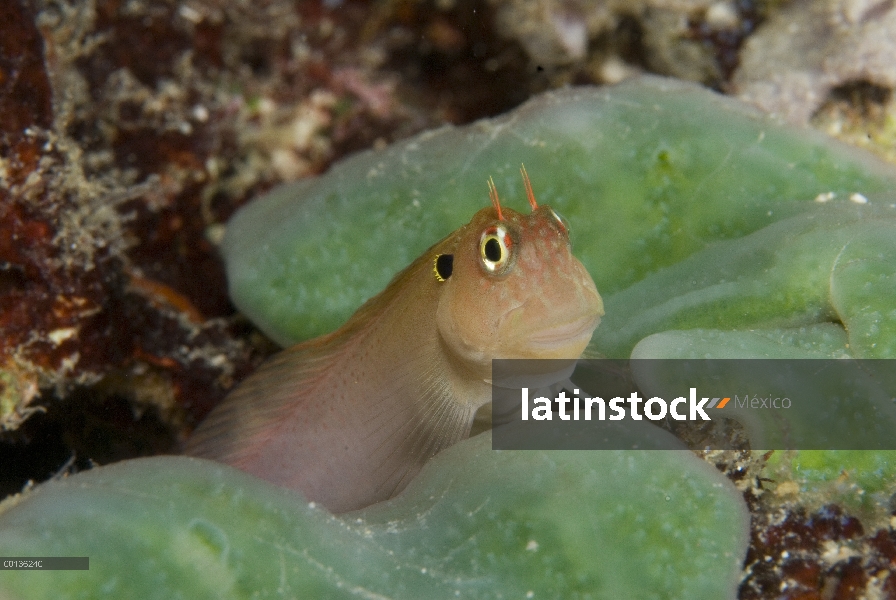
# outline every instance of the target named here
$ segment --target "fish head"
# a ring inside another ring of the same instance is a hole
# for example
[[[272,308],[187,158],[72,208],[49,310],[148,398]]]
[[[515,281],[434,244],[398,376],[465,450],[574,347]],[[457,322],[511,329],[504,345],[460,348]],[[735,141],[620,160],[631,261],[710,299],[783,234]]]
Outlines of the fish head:
[[[464,361],[490,367],[492,359],[577,359],[585,349],[604,312],[602,300],[588,271],[572,253],[567,223],[549,206],[537,206],[530,194],[533,212],[524,214],[500,206],[492,187],[494,206],[479,211],[467,226],[458,231],[453,242],[450,263],[443,253],[435,256],[434,270],[443,287],[439,297],[436,320],[440,336],[451,352]]]

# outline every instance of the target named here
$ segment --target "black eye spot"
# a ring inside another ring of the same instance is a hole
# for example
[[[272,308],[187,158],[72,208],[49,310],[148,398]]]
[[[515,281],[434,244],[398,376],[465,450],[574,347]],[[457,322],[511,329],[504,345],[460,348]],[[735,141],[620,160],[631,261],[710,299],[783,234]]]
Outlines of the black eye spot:
[[[498,262],[502,257],[501,246],[496,238],[489,238],[484,245],[484,255],[489,261]]]
[[[434,260],[434,272],[438,281],[445,281],[451,276],[453,269],[453,254],[438,254]]]

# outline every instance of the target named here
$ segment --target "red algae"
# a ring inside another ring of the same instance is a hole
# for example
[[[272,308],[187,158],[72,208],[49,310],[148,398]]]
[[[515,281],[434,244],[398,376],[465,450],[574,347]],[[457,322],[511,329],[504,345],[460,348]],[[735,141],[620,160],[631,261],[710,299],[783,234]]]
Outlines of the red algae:
[[[319,172],[345,148],[366,144],[407,126],[419,128],[428,122],[393,97],[393,89],[367,70],[347,79],[335,68],[356,52],[347,33],[361,28],[367,13],[360,6],[338,13],[318,8],[316,16],[288,1],[242,8],[212,3],[198,10],[174,1],[136,8],[122,3],[6,3],[0,36],[0,256],[0,460],[11,465],[2,488],[12,492],[29,479],[43,479],[53,470],[18,464],[22,444],[34,448],[31,457],[56,444],[52,427],[64,405],[71,422],[78,406],[86,413],[117,399],[136,414],[155,415],[157,440],[140,450],[121,446],[121,453],[85,451],[71,431],[64,445],[76,458],[76,468],[136,455],[176,450],[186,431],[272,348],[234,313],[216,246],[216,232],[240,204],[281,177],[270,165],[277,152],[292,157],[291,177]],[[331,89],[312,142],[277,139],[275,132],[302,123],[304,102],[313,92]],[[110,416],[103,426],[113,439],[126,424]],[[374,105],[366,90],[383,90],[384,100]],[[57,455],[59,466],[69,457]]]

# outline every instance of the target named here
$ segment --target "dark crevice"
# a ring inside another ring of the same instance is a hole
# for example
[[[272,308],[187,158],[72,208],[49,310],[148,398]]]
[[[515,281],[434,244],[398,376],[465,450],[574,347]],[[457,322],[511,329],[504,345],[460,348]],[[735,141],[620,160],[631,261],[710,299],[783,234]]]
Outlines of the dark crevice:
[[[121,395],[102,395],[90,388],[79,388],[63,400],[47,397],[40,399],[36,405],[44,407],[46,412],[33,415],[15,431],[0,436],[0,498],[19,491],[30,481],[37,483],[48,479],[67,467],[67,463],[71,460],[71,471],[79,471],[129,458],[177,452],[177,437],[154,406],[146,406],[139,415],[134,412],[132,401]]]

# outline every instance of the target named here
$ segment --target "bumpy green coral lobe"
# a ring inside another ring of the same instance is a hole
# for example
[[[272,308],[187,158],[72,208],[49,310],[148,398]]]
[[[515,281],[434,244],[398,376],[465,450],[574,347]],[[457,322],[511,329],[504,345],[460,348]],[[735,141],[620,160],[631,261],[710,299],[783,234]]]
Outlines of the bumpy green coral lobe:
[[[788,328],[795,339],[803,335],[793,328],[809,327],[808,333],[816,332],[815,326],[836,324],[837,331],[828,331],[836,340],[836,346],[798,357],[833,358],[852,356],[860,358],[896,358],[896,310],[892,307],[896,292],[896,209],[889,205],[818,206],[800,215],[784,219],[743,238],[719,242],[605,299],[606,315],[591,344],[595,349],[612,356],[627,356],[636,343],[652,333],[681,329],[710,328],[722,330],[751,329],[758,333]],[[775,350],[756,339],[751,341],[741,336],[725,357],[795,357],[791,349]],[[700,355],[699,338],[687,348]]]
[[[0,580],[0,596],[7,598],[247,598],[284,597],[449,598],[544,597],[733,599],[746,541],[746,509],[736,491],[719,473],[686,451],[652,452],[493,452],[488,433],[462,443],[438,456],[397,500],[340,519],[307,504],[297,496],[225,466],[195,459],[166,457],[128,461],[41,486],[15,505],[0,505],[0,555],[89,555],[90,571],[6,572]]]
[[[381,151],[365,152],[341,163],[324,176],[282,187],[244,208],[229,224],[224,248],[233,301],[267,333],[283,344],[325,333],[339,326],[366,299],[384,288],[390,277],[487,203],[485,180],[492,174],[505,204],[523,206],[524,194],[517,170],[525,162],[539,200],[554,207],[570,221],[574,250],[589,270],[606,300],[659,268],[677,263],[717,241],[740,238],[797,213],[823,208],[813,201],[819,194],[834,193],[831,203],[842,204],[856,191],[874,203],[892,202],[896,173],[877,159],[812,131],[783,127],[738,102],[689,84],[645,77],[613,88],[574,88],[541,95],[506,116],[460,128],[448,127],[421,135]]]

